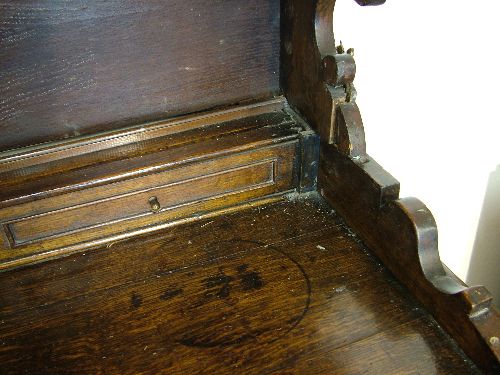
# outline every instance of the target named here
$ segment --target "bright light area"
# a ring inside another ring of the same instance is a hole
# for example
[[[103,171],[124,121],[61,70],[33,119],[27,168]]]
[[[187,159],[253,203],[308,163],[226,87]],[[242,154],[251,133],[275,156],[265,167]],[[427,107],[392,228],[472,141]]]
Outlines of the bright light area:
[[[495,0],[485,0],[473,3],[465,0],[427,0],[413,1],[391,0],[379,7],[360,7],[352,0],[337,0],[334,28],[337,43],[341,40],[346,48],[354,47],[357,65],[356,86],[366,132],[368,152],[401,182],[401,196],[417,196],[432,210],[438,224],[441,259],[461,279],[466,279],[490,175],[500,164],[500,116],[499,112],[500,64],[500,21],[500,3]],[[489,223],[490,231],[500,232],[500,189],[492,194],[495,223]],[[500,236],[496,234],[496,251],[497,255],[500,251]],[[487,285],[491,290],[496,285]]]

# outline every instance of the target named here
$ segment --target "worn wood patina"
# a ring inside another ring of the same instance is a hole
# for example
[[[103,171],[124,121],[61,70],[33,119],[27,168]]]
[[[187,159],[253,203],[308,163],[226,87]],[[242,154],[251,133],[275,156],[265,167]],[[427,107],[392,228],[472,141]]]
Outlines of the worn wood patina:
[[[467,287],[439,261],[436,225],[429,210],[416,198],[399,198],[399,182],[367,155],[363,123],[354,85],[356,66],[353,51],[335,43],[333,32],[334,0],[169,1],[42,1],[20,0],[0,4],[0,373],[11,374],[428,374],[500,373],[500,318],[485,287]],[[356,0],[361,5],[382,5],[383,0]]]

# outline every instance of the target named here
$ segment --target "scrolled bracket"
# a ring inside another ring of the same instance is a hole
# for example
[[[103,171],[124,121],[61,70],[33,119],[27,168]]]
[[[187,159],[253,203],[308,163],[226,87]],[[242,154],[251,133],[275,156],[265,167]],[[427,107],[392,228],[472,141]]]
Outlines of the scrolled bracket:
[[[357,106],[346,106],[347,103],[355,103],[356,91],[353,84],[356,72],[356,66],[352,50],[345,51],[336,47],[333,29],[333,13],[336,0],[326,0],[306,1],[290,0],[284,2],[282,18],[283,44],[282,86],[290,104],[307,119],[320,135],[323,142],[335,145],[348,156],[355,158],[361,157],[361,150],[365,150],[364,133],[360,112],[353,116],[344,116],[344,111],[359,111]],[[348,147],[344,147],[345,138],[339,139],[343,134],[356,134]],[[364,1],[359,5],[378,5],[384,1]],[[356,119],[354,123],[349,121],[350,117]]]
[[[460,345],[465,352],[487,373],[500,373],[500,315],[491,302],[491,296],[484,287],[467,287],[446,270],[440,260],[437,244],[437,228],[431,213],[418,199],[412,198],[399,199],[399,183],[366,154],[364,130],[359,110],[355,102],[356,94],[353,83],[357,69],[352,54],[336,49],[333,31],[333,12],[336,0],[284,0],[282,8],[282,51],[281,84],[290,106],[302,115],[321,137],[320,164],[318,187],[322,194],[368,246],[436,319]],[[355,0],[360,5],[381,5],[385,0]]]
[[[353,159],[362,163],[366,160],[366,147],[364,130],[360,112],[357,104],[353,102],[343,103],[337,105],[337,112],[335,118],[335,143],[338,150],[343,154]]]
[[[356,65],[353,56],[347,53],[341,53],[343,54],[328,55],[323,58],[323,64],[324,82],[329,85],[336,86],[345,86],[353,83],[356,72]]]

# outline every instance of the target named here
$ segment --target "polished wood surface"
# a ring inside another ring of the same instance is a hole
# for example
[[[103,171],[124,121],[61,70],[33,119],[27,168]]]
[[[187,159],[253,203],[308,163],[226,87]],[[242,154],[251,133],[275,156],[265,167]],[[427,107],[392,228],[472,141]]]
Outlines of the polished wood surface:
[[[318,188],[320,192],[393,273],[432,314],[470,357],[486,372],[494,374],[500,373],[500,315],[493,305],[491,295],[483,286],[468,287],[454,276],[449,274],[439,258],[436,223],[427,207],[416,198],[399,198],[399,182],[388,173],[367,154],[362,117],[356,102],[356,91],[353,85],[356,69],[352,48],[346,50],[342,45],[335,46],[333,31],[333,12],[335,0],[317,0],[311,1],[287,0],[282,3],[282,63],[281,78],[286,97],[289,103],[321,137],[321,150]],[[362,5],[377,5],[383,1],[358,1]],[[391,100],[387,97],[387,106],[380,110],[391,111]]]
[[[132,1],[15,1],[0,3],[0,327],[0,373],[157,374],[221,373],[268,374],[405,374],[410,373],[471,374],[482,370],[496,375],[500,370],[500,318],[485,287],[468,287],[447,271],[438,257],[436,225],[429,210],[415,198],[399,199],[399,183],[367,154],[361,113],[356,103],[354,52],[336,44],[332,33],[334,0]],[[355,0],[361,5],[379,5],[385,0]],[[384,265],[370,255],[362,239]]]
[[[0,159],[0,207],[4,207],[111,183],[150,173],[150,169],[160,169],[166,164],[181,164],[185,159],[200,160],[232,150],[238,151],[249,149],[265,143],[275,143],[287,136],[294,134],[294,119],[283,110],[284,102],[282,98],[279,102],[273,101],[268,106],[266,101],[259,106],[238,106],[229,111],[214,111],[204,115],[186,116],[181,120],[142,125],[140,135],[134,131],[124,130],[116,133],[111,137],[101,135],[70,142],[46,149],[32,150],[16,157]]]
[[[497,340],[500,334],[500,315],[493,304],[491,295],[487,289],[481,286],[468,287],[445,269],[439,257],[436,224],[428,208],[416,198],[398,198],[394,193],[398,191],[395,180],[372,159],[367,155],[362,165],[340,153],[330,145],[324,145],[318,185],[322,193],[330,203],[400,281],[410,289],[415,297],[420,300],[439,322],[455,339],[469,356],[475,360],[487,373],[495,374],[500,371],[500,346]]]
[[[20,168],[2,173],[3,179],[0,183],[0,220],[3,243],[0,247],[0,270],[50,258],[108,243],[145,232],[150,232],[187,220],[198,220],[201,216],[257,199],[263,199],[297,189],[301,191],[315,190],[319,155],[319,138],[286,107],[286,102],[281,98],[253,105],[201,115],[188,116],[181,121],[168,121],[162,124],[145,125],[150,134],[142,134],[145,139],[133,143],[121,142],[129,134],[127,129],[109,139],[104,136],[98,151],[87,152],[88,139],[57,146],[62,155],[53,156],[41,151],[14,161]],[[99,143],[100,135],[93,141]]]
[[[143,122],[272,96],[279,91],[279,0],[216,1],[207,6],[204,0],[92,1],[38,1],[19,0],[0,3],[0,141],[0,151],[25,146],[118,128]]]
[[[316,194],[290,196],[290,200],[175,227],[157,234],[120,242],[101,250],[95,250],[46,263],[0,274],[0,360],[4,374],[74,373],[79,374],[352,374],[472,374],[478,371],[428,313],[418,305],[344,225],[341,220]]]
[[[223,134],[217,125],[229,122],[240,125],[236,129],[257,127],[259,123],[256,118],[256,124],[250,124],[245,119],[249,117],[259,117],[283,110],[286,102],[282,95],[272,99],[245,105],[232,106],[222,110],[218,109],[180,116],[171,119],[142,123],[112,131],[101,132],[87,136],[75,137],[61,141],[21,148],[0,153],[0,175],[2,183],[21,176],[32,176],[35,172],[40,177],[53,174],[59,172],[63,167],[67,170],[94,164],[104,160],[108,161],[123,158],[123,156],[132,157],[187,143],[192,137],[191,131],[204,129],[209,137],[215,133]],[[62,164],[55,164],[55,168],[43,168],[44,164],[58,162]],[[225,130],[236,131],[225,126]]]

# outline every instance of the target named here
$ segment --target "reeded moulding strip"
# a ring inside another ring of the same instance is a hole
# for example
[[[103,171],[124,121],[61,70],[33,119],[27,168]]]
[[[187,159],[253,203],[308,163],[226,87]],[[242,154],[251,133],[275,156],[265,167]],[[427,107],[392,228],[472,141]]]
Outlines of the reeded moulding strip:
[[[224,122],[281,110],[285,107],[286,101],[283,96],[269,100],[245,105],[241,105],[221,110],[215,110],[198,114],[182,116],[167,120],[153,122],[89,136],[77,137],[66,140],[36,145],[7,151],[0,153],[0,173],[8,172],[13,170],[85,154],[152,139]]]

